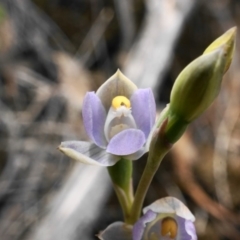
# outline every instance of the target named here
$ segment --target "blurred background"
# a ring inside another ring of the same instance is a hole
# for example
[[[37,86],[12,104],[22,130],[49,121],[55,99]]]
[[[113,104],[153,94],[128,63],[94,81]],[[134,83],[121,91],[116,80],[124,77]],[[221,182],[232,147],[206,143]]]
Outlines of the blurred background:
[[[141,88],[149,87],[153,89],[159,112],[169,101],[170,92],[174,81],[182,69],[195,58],[199,56],[212,41],[233,26],[240,26],[240,0],[50,0],[0,0],[0,240],[94,240],[97,233],[111,223],[122,219],[122,214],[105,168],[84,166],[65,157],[56,149],[60,142],[66,140],[87,140],[83,127],[81,116],[81,103],[86,92],[95,90],[119,68],[129,78]],[[159,198],[170,195],[178,198],[187,204],[196,217],[196,228],[200,240],[240,240],[240,234],[240,65],[239,36],[238,34],[234,61],[224,79],[221,92],[214,104],[197,120],[188,129],[186,133],[165,159],[155,177],[146,198],[145,205],[149,204]],[[134,163],[134,179],[135,187],[141,175],[146,161],[146,155]]]

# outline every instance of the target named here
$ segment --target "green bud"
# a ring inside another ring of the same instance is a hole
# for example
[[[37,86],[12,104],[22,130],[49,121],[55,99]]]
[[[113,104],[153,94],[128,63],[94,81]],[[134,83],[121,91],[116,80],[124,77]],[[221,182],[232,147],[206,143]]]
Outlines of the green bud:
[[[207,54],[202,55],[198,58],[189,64],[180,74],[176,80],[171,93],[170,102],[170,110],[185,121],[190,122],[196,118],[204,111],[208,108],[220,91],[220,87],[226,60],[224,51],[223,47]]]
[[[190,122],[197,118],[197,117],[209,107],[219,93],[223,74],[225,73],[231,63],[235,42],[236,28],[232,28],[216,40],[205,50],[204,54],[199,57],[189,64],[179,75],[175,82],[171,93],[170,102],[170,110],[174,115],[174,117],[179,117],[183,121]]]
[[[176,80],[173,87],[170,98],[170,103],[165,110],[158,123],[158,127],[166,119],[168,119],[168,123],[165,131],[166,137],[170,143],[174,143],[181,137],[189,123],[195,119],[209,107],[219,93],[223,76],[229,67],[232,60],[235,42],[236,28],[232,28],[216,40],[205,50],[204,54],[199,57],[189,64],[180,74]]]
[[[230,29],[221,36],[215,40],[212,44],[210,44],[204,52],[203,54],[205,54],[213,51],[220,47],[223,47],[225,51],[226,55],[226,61],[224,73],[227,71],[230,66],[233,57],[233,53],[235,48],[235,40],[237,28],[235,27],[234,27]]]

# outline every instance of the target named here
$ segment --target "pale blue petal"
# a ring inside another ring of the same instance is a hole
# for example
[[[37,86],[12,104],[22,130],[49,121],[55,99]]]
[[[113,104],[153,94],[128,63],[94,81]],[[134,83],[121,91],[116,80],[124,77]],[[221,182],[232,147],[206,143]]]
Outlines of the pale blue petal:
[[[176,218],[178,225],[178,232],[177,239],[175,240],[197,240],[197,237],[195,227],[192,221],[188,220],[185,219],[180,217],[176,217]]]
[[[149,210],[134,224],[133,229],[133,240],[141,240],[147,223],[151,222],[152,221],[156,218],[157,214],[150,210]]]
[[[131,98],[131,100],[132,114],[136,123],[138,128],[144,132],[146,138],[148,138],[148,136],[155,122],[156,114],[156,105],[153,94],[151,89],[140,89],[136,91],[135,91]]]
[[[74,160],[81,162],[85,164],[103,166],[111,166],[115,164],[119,159],[120,161],[120,157],[107,153],[106,150],[100,148],[94,144],[92,143],[80,141],[65,141],[67,142],[62,142],[60,146],[59,145],[59,150],[65,154],[67,156],[73,159]]]
[[[84,126],[87,133],[90,138],[94,143],[100,147],[105,148],[107,144],[104,133],[104,126],[106,118],[106,112],[100,100],[97,95],[93,92],[88,92],[84,98],[82,109],[82,113]]]
[[[141,148],[141,149],[134,153],[126,156],[123,157],[130,160],[138,160],[140,158],[148,151],[146,147],[145,146]]]
[[[98,238],[102,240],[132,240],[132,226],[126,224],[122,222],[116,222],[110,225],[102,232],[98,235]]]
[[[122,131],[113,137],[110,141],[107,147],[107,152],[108,152],[115,155],[124,156],[132,154],[140,150],[143,146],[146,140],[144,134],[141,130],[135,129],[127,129]]]

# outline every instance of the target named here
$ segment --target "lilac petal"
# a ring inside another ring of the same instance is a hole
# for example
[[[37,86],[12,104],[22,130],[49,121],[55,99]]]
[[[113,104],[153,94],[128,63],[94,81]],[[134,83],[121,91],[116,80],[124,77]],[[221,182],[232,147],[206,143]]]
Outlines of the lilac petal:
[[[97,237],[102,240],[132,240],[132,226],[126,224],[122,222],[115,222],[107,227],[104,231],[100,233]]]
[[[152,221],[156,218],[157,214],[150,210],[148,210],[135,224],[133,227],[133,240],[141,240],[147,223],[151,222]]]
[[[154,97],[151,89],[139,89],[133,94],[131,98],[132,114],[134,118],[138,128],[144,132],[146,138],[147,138],[155,122],[156,114],[156,105]]]
[[[136,152],[142,148],[146,140],[144,134],[141,130],[135,129],[127,129],[122,131],[113,137],[110,141],[107,147],[107,152],[111,153],[112,154],[120,156],[124,156],[132,154]]]
[[[144,208],[143,211],[144,213],[148,211],[149,210],[151,210],[157,213],[170,213],[175,214],[180,217],[187,219],[185,220],[195,221],[195,218],[188,208],[179,200],[173,197],[166,197],[156,201],[150,205]]]
[[[129,155],[123,157],[129,160],[137,160],[141,157],[148,151],[146,147],[145,146],[141,148],[141,149],[134,153]]]
[[[117,96],[124,96],[130,99],[132,95],[137,89],[136,85],[132,82],[123,74],[122,74],[120,70],[116,70],[118,71],[111,77],[98,89],[96,93],[99,98],[100,98],[103,105],[104,105],[106,112],[110,108],[113,98]]]
[[[100,147],[105,148],[107,144],[104,133],[104,127],[106,116],[106,112],[100,100],[97,95],[93,92],[88,92],[84,98],[82,109],[82,113],[84,126],[86,131],[88,135],[94,143]]]
[[[178,225],[178,231],[177,240],[197,240],[197,237],[195,227],[192,221],[188,220],[185,219],[180,217],[176,217],[176,218]]]
[[[103,166],[111,166],[115,164],[119,159],[120,161],[120,157],[107,153],[106,150],[100,148],[94,144],[92,143],[80,141],[65,141],[67,142],[62,142],[60,146],[59,145],[59,150],[67,156],[73,159],[74,160],[79,161],[85,164]]]

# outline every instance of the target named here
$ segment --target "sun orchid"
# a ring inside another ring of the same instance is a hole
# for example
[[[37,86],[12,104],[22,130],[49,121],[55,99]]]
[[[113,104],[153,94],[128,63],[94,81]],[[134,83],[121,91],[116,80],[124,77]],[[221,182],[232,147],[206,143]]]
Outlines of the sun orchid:
[[[98,235],[99,239],[104,240],[160,240],[197,240],[196,230],[194,224],[195,218],[187,207],[179,200],[173,197],[166,197],[156,201],[143,209],[144,215],[135,223],[133,227],[122,222],[116,222],[110,225],[103,231]]]
[[[82,112],[84,126],[87,133],[92,142],[76,141],[70,141],[62,142],[59,148],[63,153],[73,159],[87,164],[105,166],[112,166],[123,157],[130,160],[135,160],[140,158],[148,149],[146,142],[150,135],[151,130],[155,122],[156,106],[153,94],[151,89],[139,89],[125,76],[119,70],[111,77],[95,92],[88,92],[84,98]]]
[[[83,101],[82,114],[84,127],[91,142],[81,141],[66,141],[61,143],[59,150],[71,158],[86,164],[106,166],[123,213],[124,222],[114,222],[96,236],[102,240],[198,240],[194,224],[195,218],[187,207],[180,201],[172,196],[160,199],[143,209],[143,216],[141,216],[144,200],[153,178],[157,171],[164,157],[169,151],[173,145],[183,134],[190,123],[201,115],[212,103],[219,93],[223,76],[230,66],[233,56],[235,44],[236,28],[232,28],[213,42],[204,52],[204,53],[188,65],[178,76],[171,91],[170,102],[162,112],[155,124],[156,108],[153,94],[151,89],[140,89],[118,70],[115,74],[111,77],[95,92],[87,92]],[[139,159],[147,150],[149,152],[144,170],[135,192],[132,179],[133,167],[132,160]]]
[[[158,200],[153,203],[147,207],[142,210],[144,214],[136,223],[133,228],[133,240],[196,240],[197,238],[195,228],[193,223],[195,220],[195,218],[186,206],[182,202],[175,198],[171,197],[167,197]]]

